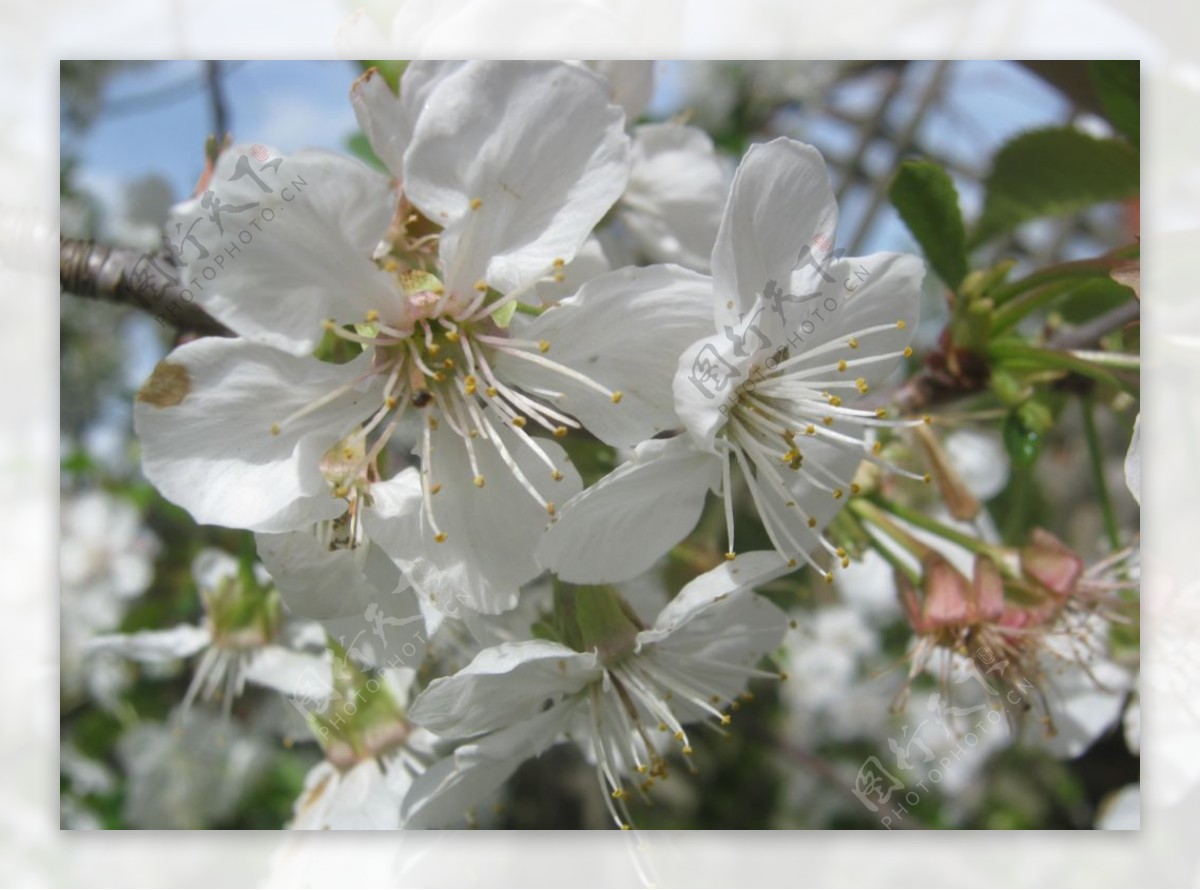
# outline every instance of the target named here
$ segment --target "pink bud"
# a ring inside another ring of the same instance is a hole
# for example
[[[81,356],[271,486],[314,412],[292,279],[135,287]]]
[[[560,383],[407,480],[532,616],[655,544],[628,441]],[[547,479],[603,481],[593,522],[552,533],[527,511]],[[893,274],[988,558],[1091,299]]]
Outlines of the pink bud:
[[[1031,534],[1031,542],[1021,549],[1021,567],[1024,574],[1054,593],[1064,597],[1071,595],[1084,570],[1084,561],[1053,534],[1037,527]]]

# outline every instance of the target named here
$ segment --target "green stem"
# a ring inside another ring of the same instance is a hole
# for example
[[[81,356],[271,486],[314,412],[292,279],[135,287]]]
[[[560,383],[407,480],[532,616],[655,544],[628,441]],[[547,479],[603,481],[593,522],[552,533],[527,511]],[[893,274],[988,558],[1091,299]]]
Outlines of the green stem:
[[[850,508],[861,519],[866,521],[863,526],[870,534],[870,525],[875,525],[882,529],[902,547],[910,552],[919,559],[923,559],[932,549],[896,524],[890,515],[873,502],[860,498],[851,501]]]
[[[1021,364],[1041,368],[1051,368],[1073,372],[1114,387],[1135,397],[1139,397],[1139,389],[1134,385],[1092,362],[1078,358],[1070,353],[1013,342],[992,343],[989,352],[992,358],[1006,364]]]
[[[1028,291],[1043,285],[1068,279],[1102,278],[1109,276],[1113,268],[1121,262],[1140,255],[1140,246],[1135,244],[1119,248],[1102,257],[1093,259],[1061,263],[1041,269],[1005,287],[1000,288],[989,295],[995,305],[999,306]]]
[[[1007,572],[1005,559],[1001,549],[943,524],[919,511],[890,501],[884,508],[893,515],[911,524],[962,547],[972,553],[989,557],[1003,572]]]
[[[1085,437],[1093,475],[1093,479],[1110,544],[1114,552],[1120,548],[1120,534],[1116,516],[1104,472],[1103,454],[1095,422],[1095,405],[1091,396],[1082,398],[1081,405]]]
[[[1011,300],[994,312],[991,322],[991,331],[993,335],[1008,330],[1029,314],[1048,305],[1061,297],[1068,295],[1078,289],[1083,282],[1077,279],[1072,279],[1067,281],[1050,283],[1031,290],[1016,298]]]

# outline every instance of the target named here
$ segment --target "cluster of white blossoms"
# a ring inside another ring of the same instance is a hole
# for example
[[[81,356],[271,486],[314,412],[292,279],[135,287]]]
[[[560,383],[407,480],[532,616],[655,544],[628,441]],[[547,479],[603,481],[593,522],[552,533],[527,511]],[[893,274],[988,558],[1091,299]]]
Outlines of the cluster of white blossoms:
[[[852,494],[861,462],[920,478],[886,460],[879,433],[925,422],[889,414],[876,391],[911,350],[924,267],[916,257],[888,253],[851,259],[835,248],[837,209],[823,160],[814,148],[783,137],[748,149],[730,184],[709,138],[681,122],[631,126],[650,96],[650,63],[412,62],[395,90],[369,70],[350,92],[358,120],[387,176],[352,158],[311,150],[285,156],[261,144],[225,148],[198,196],[172,211],[187,294],[235,335],[187,341],[164,359],[138,394],[134,416],[147,478],[199,522],[251,531],[289,621],[323,624],[330,650],[308,656],[321,695],[299,689],[307,672],[279,653],[285,618],[261,591],[251,607],[209,596],[207,625],[100,643],[140,658],[201,656],[190,697],[258,682],[300,699],[326,752],[297,805],[297,827],[424,827],[451,823],[499,787],[523,760],[570,739],[594,766],[616,824],[632,824],[625,798],[667,776],[670,758],[692,754],[688,723],[727,724],[750,679],[779,676],[763,666],[787,633],[788,616],[751,588],[806,564],[830,580],[849,560],[823,531]],[[647,621],[611,586],[641,576],[694,530],[710,491],[724,503],[728,551]],[[568,451],[589,437],[631,457],[586,489]],[[734,492],[747,495],[773,549],[738,554]],[[551,615],[532,630],[524,604],[530,583],[552,572]],[[446,676],[414,674],[433,650],[455,652],[464,668]]]

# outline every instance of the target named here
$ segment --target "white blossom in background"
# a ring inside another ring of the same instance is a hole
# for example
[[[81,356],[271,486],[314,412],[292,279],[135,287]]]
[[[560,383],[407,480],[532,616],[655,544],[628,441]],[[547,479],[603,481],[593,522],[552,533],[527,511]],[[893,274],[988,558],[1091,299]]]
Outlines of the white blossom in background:
[[[647,628],[635,622],[612,595],[600,589],[582,590],[577,598],[596,597],[597,623],[603,629],[586,652],[547,640],[506,643],[485,650],[460,673],[434,680],[413,704],[411,719],[442,737],[465,740],[450,757],[431,766],[414,784],[403,806],[410,827],[435,827],[457,818],[477,800],[501,785],[524,760],[541,753],[566,733],[590,758],[614,822],[627,829],[632,823],[624,802],[630,781],[644,794],[667,774],[666,750],[677,746],[685,757],[693,752],[685,724],[708,719],[727,726],[731,719],[726,710],[752,678],[776,678],[755,665],[781,642],[787,617],[766,599],[750,592],[749,587],[784,569],[781,558],[769,553],[752,553],[703,574],[684,587]]]
[[[140,663],[160,666],[199,656],[179,712],[186,717],[196,696],[207,702],[220,697],[227,715],[235,698],[241,695],[247,682],[289,695],[328,696],[331,692],[330,657],[324,646],[324,634],[313,623],[285,624],[276,592],[269,587],[269,578],[260,566],[254,586],[240,576],[240,565],[233,556],[210,547],[200,552],[193,561],[193,577],[206,613],[202,624],[97,637],[90,642],[90,651],[112,653]]]
[[[85,692],[110,707],[115,707],[117,695],[130,678],[117,659],[88,656],[88,645],[95,635],[112,631],[120,624],[129,605],[146,591],[153,578],[153,564],[160,547],[156,536],[142,525],[141,513],[130,503],[100,490],[76,495],[64,495],[60,509],[61,533],[59,557],[60,586],[60,657],[61,685],[65,699],[74,698]]]
[[[433,758],[436,737],[408,722],[405,713],[416,672],[409,668],[387,668],[376,677],[366,677],[344,661],[339,668],[335,693],[329,700],[312,700],[305,704],[315,708],[308,718],[326,756],[309,771],[288,827],[294,830],[391,830],[405,827],[401,818],[401,804],[413,781]]]
[[[190,829],[209,828],[232,816],[238,804],[266,769],[270,749],[265,739],[244,730],[235,722],[194,709],[182,720],[174,718],[166,723],[140,722],[123,733],[117,746],[117,756],[125,776],[124,820],[132,828],[155,829]]]
[[[679,319],[676,340],[695,335],[678,359],[671,383],[674,409],[687,435],[642,443],[631,460],[566,505],[538,547],[539,559],[563,578],[576,583],[617,582],[642,572],[694,528],[709,489],[724,493],[729,557],[734,555],[732,467],[739,466],[756,509],[776,550],[796,565],[807,562],[832,579],[817,557],[849,562],[820,532],[855,490],[850,479],[864,458],[906,476],[915,475],[884,462],[870,433],[879,426],[902,427],[924,422],[888,419],[884,408],[863,400],[911,350],[909,341],[917,320],[923,267],[918,258],[894,253],[849,260],[832,249],[838,213],[822,158],[814,148],[785,138],[750,148],[736,174],[712,259],[713,277],[688,274],[667,265],[640,270],[645,294],[670,285],[680,291],[675,305],[708,303],[708,312]],[[638,284],[615,274],[592,281],[573,303],[568,299],[527,327],[544,336],[590,312],[585,296]],[[662,400],[661,378],[644,377],[643,398]],[[611,333],[626,333],[641,317]]]

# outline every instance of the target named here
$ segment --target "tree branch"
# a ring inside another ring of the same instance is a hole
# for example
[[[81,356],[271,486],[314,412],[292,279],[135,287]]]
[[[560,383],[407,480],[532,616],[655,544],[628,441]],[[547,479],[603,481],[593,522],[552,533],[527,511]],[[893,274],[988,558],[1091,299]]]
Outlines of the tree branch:
[[[78,296],[134,306],[152,315],[159,324],[195,334],[228,336],[233,332],[211,317],[190,298],[185,299],[179,283],[164,279],[158,270],[165,270],[177,277],[177,269],[170,254],[165,251],[146,253],[130,248],[112,247],[85,240],[60,237],[60,284],[63,290]]]

